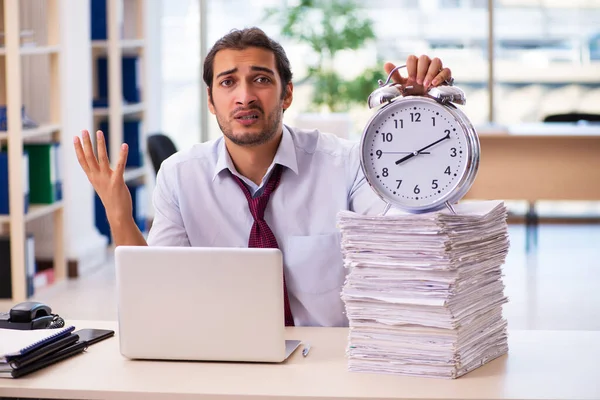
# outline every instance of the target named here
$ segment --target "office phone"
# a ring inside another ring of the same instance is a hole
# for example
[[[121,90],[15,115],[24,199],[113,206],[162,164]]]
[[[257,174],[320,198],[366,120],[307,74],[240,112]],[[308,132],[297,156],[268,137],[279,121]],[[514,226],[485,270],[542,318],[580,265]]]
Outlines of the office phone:
[[[9,329],[25,330],[40,329],[49,329],[60,328],[64,326],[64,321],[60,316],[53,314],[51,309],[48,305],[38,302],[28,301],[17,304],[7,313],[0,312],[0,328]]]

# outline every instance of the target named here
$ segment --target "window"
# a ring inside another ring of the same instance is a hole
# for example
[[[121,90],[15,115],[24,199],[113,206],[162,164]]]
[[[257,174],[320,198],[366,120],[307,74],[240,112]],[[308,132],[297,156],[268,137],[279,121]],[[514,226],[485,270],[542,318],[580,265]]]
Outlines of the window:
[[[198,0],[171,0],[163,2],[162,27],[162,71],[163,76],[162,91],[162,118],[163,132],[172,138],[176,145],[180,149],[188,147],[200,140],[200,100],[199,96],[201,88],[199,42],[200,38],[199,27],[200,20]]]
[[[502,0],[494,2],[494,55],[493,98],[489,89],[489,65],[488,48],[489,36],[487,0],[441,0],[434,2],[419,0],[391,1],[361,0],[360,4],[364,11],[374,22],[377,39],[357,56],[347,58],[337,67],[341,70],[358,70],[372,62],[392,61],[400,66],[410,54],[439,57],[451,68],[456,82],[466,93],[467,104],[464,110],[476,125],[492,121],[501,124],[542,121],[548,114],[575,111],[600,114],[600,0]],[[265,7],[284,7],[296,1],[264,0],[251,3],[243,0],[207,0],[206,41],[208,48],[218,38],[233,28],[258,25],[284,46],[292,63],[296,86],[293,106],[286,113],[287,123],[291,123],[296,115],[308,109],[311,88],[309,83],[301,82],[306,70],[306,51],[295,43],[281,39],[278,26],[265,24],[262,18]],[[368,111],[357,107],[353,136],[358,137]],[[221,134],[212,116],[209,116],[211,139]],[[199,60],[194,59],[193,64],[179,67],[188,68],[198,74]],[[194,45],[180,41],[190,53],[197,50]],[[164,4],[184,3],[190,4],[198,1],[175,0]],[[195,41],[195,33],[188,36]]]
[[[503,124],[516,124],[526,122],[542,122],[548,115],[574,112],[591,113],[600,113],[600,60],[593,58],[597,56],[597,39],[600,32],[600,2],[588,1],[554,1],[536,2],[501,2],[501,6],[496,9],[495,28],[495,74],[494,121]]]

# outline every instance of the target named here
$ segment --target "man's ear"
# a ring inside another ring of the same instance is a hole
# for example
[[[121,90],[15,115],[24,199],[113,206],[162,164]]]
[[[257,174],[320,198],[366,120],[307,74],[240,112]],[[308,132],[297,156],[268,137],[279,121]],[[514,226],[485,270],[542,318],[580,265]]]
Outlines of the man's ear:
[[[211,88],[207,87],[207,91],[208,105],[209,110],[214,116],[216,113],[214,105],[211,94]]]
[[[291,106],[293,98],[293,83],[289,82],[286,87],[286,91],[283,100],[283,109],[285,110],[289,108]]]

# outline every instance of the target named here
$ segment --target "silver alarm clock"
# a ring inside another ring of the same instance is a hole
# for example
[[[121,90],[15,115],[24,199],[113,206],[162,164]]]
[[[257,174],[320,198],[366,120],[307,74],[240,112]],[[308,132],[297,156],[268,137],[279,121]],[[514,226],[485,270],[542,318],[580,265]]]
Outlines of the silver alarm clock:
[[[465,105],[465,93],[456,86],[442,86],[431,88],[424,96],[403,96],[405,88],[396,84],[388,84],[393,73],[404,66],[399,66],[390,72],[386,82],[379,81],[379,87],[368,97],[369,108],[379,107],[364,128],[361,140],[361,166],[367,180],[376,194],[388,204],[384,214],[393,206],[407,212],[416,213],[435,211],[447,207],[454,213],[452,205],[462,198],[473,184],[479,166],[480,146],[476,131],[466,115],[456,105]]]

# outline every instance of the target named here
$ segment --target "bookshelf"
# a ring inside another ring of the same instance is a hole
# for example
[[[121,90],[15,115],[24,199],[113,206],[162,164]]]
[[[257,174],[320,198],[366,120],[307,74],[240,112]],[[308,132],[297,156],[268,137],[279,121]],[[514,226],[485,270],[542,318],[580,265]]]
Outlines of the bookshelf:
[[[25,146],[31,143],[60,142],[62,132],[60,94],[60,59],[61,53],[59,29],[59,0],[0,0],[0,30],[4,33],[0,53],[0,104],[6,106],[6,130],[0,131],[0,147],[7,149],[8,169],[8,214],[0,215],[0,232],[7,234],[10,240],[10,276],[11,300],[15,302],[25,301],[28,297],[28,274],[28,253],[31,249],[27,245],[28,223],[39,218],[52,215],[54,234],[53,266],[55,281],[64,279],[66,275],[64,240],[63,201],[55,201],[48,204],[29,204],[24,194],[27,190],[30,167],[23,160]],[[35,124],[23,124],[22,119],[22,107]]]
[[[132,191],[144,187],[146,180],[146,171],[144,160],[146,136],[146,103],[144,99],[145,91],[143,85],[145,77],[146,49],[146,30],[147,0],[91,0],[92,8],[92,36],[91,44],[94,105],[93,108],[94,130],[103,130],[107,138],[109,157],[113,167],[117,160],[121,144],[128,143],[130,148],[124,179]],[[106,236],[108,227],[103,219],[105,214],[96,198],[96,223],[99,230]],[[127,133],[125,128],[135,126],[138,120],[136,139],[137,147],[131,143],[131,133]],[[131,64],[126,65],[124,59],[134,60],[135,82],[129,81],[132,75]],[[145,215],[134,216],[140,229],[145,230],[143,222]],[[135,204],[135,194],[131,193],[134,200],[134,212],[141,212]],[[105,90],[101,83],[106,77]],[[104,98],[106,89],[108,96]],[[129,71],[123,70],[127,66]]]

